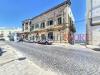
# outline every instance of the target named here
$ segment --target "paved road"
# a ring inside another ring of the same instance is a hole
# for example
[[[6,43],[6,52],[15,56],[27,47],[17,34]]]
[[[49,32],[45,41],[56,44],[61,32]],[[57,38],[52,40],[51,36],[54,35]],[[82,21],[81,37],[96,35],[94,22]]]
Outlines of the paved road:
[[[89,51],[83,50],[79,49],[81,50],[76,50],[74,49],[61,47],[53,46],[48,46],[35,44],[29,43],[24,43],[20,42],[20,43],[9,42],[8,44],[16,48],[23,53],[29,58],[32,60],[38,65],[44,68],[45,69],[50,69],[59,73],[58,75],[100,75],[100,53],[98,52]]]

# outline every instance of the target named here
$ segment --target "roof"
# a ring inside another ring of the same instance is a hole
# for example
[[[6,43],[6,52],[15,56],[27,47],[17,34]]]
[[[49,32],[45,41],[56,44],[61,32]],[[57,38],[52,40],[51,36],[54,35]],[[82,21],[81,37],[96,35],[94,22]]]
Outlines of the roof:
[[[71,1],[69,0],[67,0],[62,3],[50,9],[45,12],[41,13],[40,15],[36,16],[31,19],[32,20],[40,16],[49,12],[62,6],[66,4],[71,5]]]
[[[22,23],[27,22],[32,20],[30,19],[24,19],[26,20],[22,21]]]

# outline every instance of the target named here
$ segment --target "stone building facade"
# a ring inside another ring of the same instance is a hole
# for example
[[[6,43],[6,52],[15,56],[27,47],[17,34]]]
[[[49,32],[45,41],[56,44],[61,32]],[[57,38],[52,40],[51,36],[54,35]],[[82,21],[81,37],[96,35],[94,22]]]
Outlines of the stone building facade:
[[[87,0],[87,18],[86,16],[87,20],[87,26],[86,28],[87,32],[86,30],[87,34],[87,44],[94,45],[100,45],[100,0]]]
[[[31,19],[25,20],[23,23],[23,30],[27,37],[26,37],[27,39],[36,41],[45,40],[53,41],[55,43],[73,43],[74,41],[74,33],[76,30],[75,31],[74,21],[75,21],[71,10],[70,7],[71,3],[70,0],[68,0],[56,6],[41,14]]]
[[[31,19],[25,19],[27,20],[23,21],[22,25],[22,29],[23,33],[22,34],[24,39],[29,40],[30,39],[29,35],[31,30],[30,31],[31,27],[30,29],[31,25]]]

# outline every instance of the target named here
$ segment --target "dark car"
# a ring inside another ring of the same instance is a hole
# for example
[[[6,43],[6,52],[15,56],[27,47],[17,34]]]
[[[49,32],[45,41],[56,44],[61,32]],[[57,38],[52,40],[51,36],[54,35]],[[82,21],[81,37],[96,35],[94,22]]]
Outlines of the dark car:
[[[52,45],[52,42],[47,40],[41,40],[43,41],[38,41],[38,44],[48,45]]]
[[[0,41],[5,41],[5,39],[3,38],[1,38]]]

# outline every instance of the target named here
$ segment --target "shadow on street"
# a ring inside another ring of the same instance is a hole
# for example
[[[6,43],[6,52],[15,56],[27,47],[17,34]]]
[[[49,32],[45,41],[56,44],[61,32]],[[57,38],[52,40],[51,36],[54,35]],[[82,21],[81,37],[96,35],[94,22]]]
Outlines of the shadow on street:
[[[4,52],[2,48],[0,48],[0,56],[2,56],[2,54],[6,52],[5,50]]]
[[[99,51],[100,51],[100,48],[95,48],[92,50]]]

